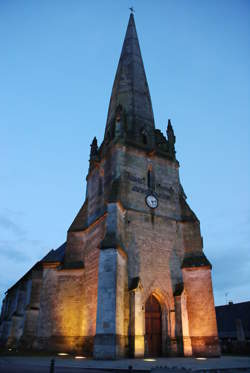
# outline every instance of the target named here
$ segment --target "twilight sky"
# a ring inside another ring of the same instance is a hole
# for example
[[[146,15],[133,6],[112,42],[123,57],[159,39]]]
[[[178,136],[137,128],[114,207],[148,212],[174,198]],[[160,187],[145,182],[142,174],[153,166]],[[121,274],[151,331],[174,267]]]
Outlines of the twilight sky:
[[[89,1],[77,0],[0,0],[0,257],[0,302],[5,291],[37,261],[51,249],[56,248],[65,241],[67,230],[83,202],[85,194],[85,179],[88,169],[89,145],[96,134],[100,144],[103,136],[110,94],[127,25],[131,3],[135,9],[135,20],[152,100],[156,126],[165,132],[167,119],[171,117],[177,140],[176,147],[182,183],[190,205],[200,219],[205,253],[213,265],[213,281],[216,306],[230,300],[237,302],[250,300],[250,149],[250,66],[250,2],[246,0],[132,0],[93,0]]]

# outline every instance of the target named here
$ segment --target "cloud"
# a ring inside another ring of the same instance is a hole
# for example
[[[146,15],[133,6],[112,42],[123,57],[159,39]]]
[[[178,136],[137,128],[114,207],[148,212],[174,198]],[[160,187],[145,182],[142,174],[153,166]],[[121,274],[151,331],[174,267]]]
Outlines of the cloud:
[[[0,256],[9,259],[19,262],[27,262],[25,261],[29,260],[29,256],[21,249],[16,248],[19,246],[17,241],[14,241],[0,240]]]
[[[26,236],[26,231],[18,224],[6,215],[2,215],[1,213],[0,218],[0,228],[11,232],[12,233],[16,236],[21,238]]]
[[[13,211],[8,209],[3,209],[0,215],[0,258],[4,261],[8,260],[22,263],[27,262],[33,263],[34,261],[38,260],[38,256],[41,255],[41,256],[45,255],[42,246],[44,246],[40,240],[32,239],[28,237],[28,232],[22,227],[21,221],[24,215],[22,212]]]

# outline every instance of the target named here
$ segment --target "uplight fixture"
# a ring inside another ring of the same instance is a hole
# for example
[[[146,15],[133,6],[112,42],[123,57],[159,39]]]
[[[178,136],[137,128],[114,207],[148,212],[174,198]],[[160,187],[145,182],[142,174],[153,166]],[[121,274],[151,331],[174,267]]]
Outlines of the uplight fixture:
[[[83,356],[75,356],[75,359],[85,359],[87,357]]]

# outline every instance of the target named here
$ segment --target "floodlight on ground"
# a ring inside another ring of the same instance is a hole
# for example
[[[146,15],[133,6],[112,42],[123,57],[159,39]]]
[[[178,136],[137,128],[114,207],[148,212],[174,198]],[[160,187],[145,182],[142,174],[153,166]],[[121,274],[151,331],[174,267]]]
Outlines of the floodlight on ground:
[[[87,357],[83,356],[75,356],[75,359],[85,359]]]

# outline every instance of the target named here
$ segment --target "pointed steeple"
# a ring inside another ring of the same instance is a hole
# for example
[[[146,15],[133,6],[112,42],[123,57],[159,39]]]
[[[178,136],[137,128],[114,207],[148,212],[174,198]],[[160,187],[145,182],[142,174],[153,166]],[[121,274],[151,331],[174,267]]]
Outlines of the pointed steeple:
[[[126,117],[126,130],[131,133],[137,134],[144,129],[149,133],[154,130],[154,119],[150,95],[139,44],[133,13],[131,13],[130,16],[124,41],[120,58],[113,86],[109,107],[106,126],[105,135],[107,137],[107,133],[113,131],[112,127],[114,125],[117,107],[120,105],[122,107]]]

